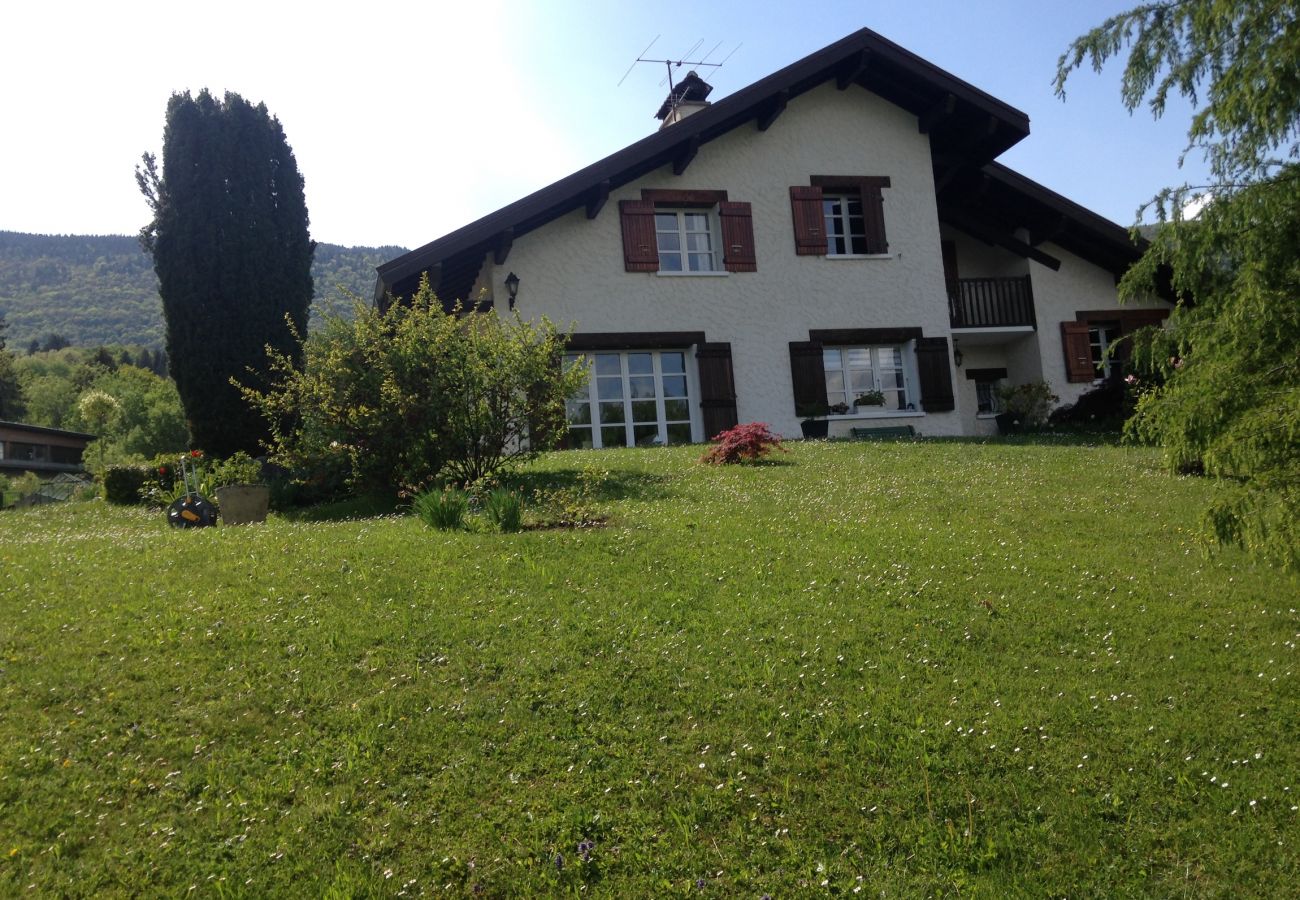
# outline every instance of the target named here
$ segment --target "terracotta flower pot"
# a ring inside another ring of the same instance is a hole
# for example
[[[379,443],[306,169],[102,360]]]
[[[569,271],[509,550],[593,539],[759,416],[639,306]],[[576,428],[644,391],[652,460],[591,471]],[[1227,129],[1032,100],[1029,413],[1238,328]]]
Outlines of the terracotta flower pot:
[[[237,525],[264,522],[267,517],[270,491],[267,485],[237,484],[217,488],[216,495],[222,524]]]

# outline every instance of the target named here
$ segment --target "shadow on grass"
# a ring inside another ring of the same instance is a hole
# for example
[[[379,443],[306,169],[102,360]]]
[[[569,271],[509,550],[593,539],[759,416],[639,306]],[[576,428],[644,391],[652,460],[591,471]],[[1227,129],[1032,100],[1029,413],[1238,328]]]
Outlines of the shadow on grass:
[[[409,510],[401,506],[395,497],[380,495],[366,495],[310,506],[278,511],[278,515],[285,520],[296,522],[321,522],[368,518],[396,513],[407,514]]]
[[[598,501],[663,499],[672,496],[667,486],[669,479],[663,476],[642,472],[617,470],[610,473],[593,486],[591,498]],[[557,470],[517,472],[503,478],[504,485],[530,495],[540,490],[580,490],[582,486],[582,469],[559,469]]]
[[[1122,434],[1114,431],[1086,431],[1070,429],[1057,429],[1009,435],[961,436],[937,436],[912,439],[924,443],[946,443],[1015,446],[1121,446],[1126,444]],[[1131,443],[1127,446],[1137,446]]]

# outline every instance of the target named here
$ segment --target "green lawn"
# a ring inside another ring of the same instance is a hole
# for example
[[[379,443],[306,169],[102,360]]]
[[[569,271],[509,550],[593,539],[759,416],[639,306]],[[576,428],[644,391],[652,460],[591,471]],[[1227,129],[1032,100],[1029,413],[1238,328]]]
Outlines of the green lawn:
[[[700,448],[550,455],[529,471],[530,482],[571,479],[587,462],[606,467],[603,528],[499,534],[430,532],[409,516],[330,521],[274,519],[265,526],[169,532],[161,514],[92,504],[0,513],[0,895],[300,896],[547,895],[792,897],[807,894],[1032,896],[1293,896],[1300,891],[1300,658],[1300,579],[1254,565],[1234,550],[1206,554],[1192,535],[1213,483],[1164,475],[1147,449],[937,442],[797,445],[774,465],[714,468],[694,464]]]

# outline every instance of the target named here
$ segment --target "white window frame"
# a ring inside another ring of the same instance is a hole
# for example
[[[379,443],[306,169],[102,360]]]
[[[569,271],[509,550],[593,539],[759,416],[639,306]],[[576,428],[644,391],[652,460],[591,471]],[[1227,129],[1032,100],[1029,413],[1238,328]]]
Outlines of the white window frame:
[[[831,350],[840,351],[841,366],[837,369],[844,380],[843,401],[832,400],[830,385],[826,385],[827,405],[843,402],[850,408],[845,414],[832,414],[831,418],[880,418],[921,415],[924,411],[920,403],[919,381],[915,359],[915,341],[908,341],[900,344],[856,345],[831,345],[823,347],[823,368],[826,373],[833,370],[826,366],[825,352]],[[851,401],[861,392],[850,387],[852,369],[848,364],[848,352],[869,350],[871,361],[872,389],[886,393],[900,390],[895,385],[882,386],[880,376],[883,368],[879,363],[879,352],[899,353],[899,365],[897,369],[888,366],[889,371],[901,371],[903,378],[903,403],[901,407],[855,407]]]
[[[721,231],[716,207],[688,207],[656,206],[654,213],[656,248],[660,261],[659,275],[674,277],[685,276],[692,277],[726,275],[720,249]],[[692,255],[703,255],[701,251],[689,249],[689,236],[701,234],[707,234],[710,248],[707,254],[709,258],[709,268],[692,270],[690,266]],[[704,232],[688,230],[686,216],[701,216],[707,226]],[[660,235],[676,235],[678,249],[664,251],[660,246]],[[662,266],[665,253],[679,256],[683,269],[667,269]],[[660,216],[676,216],[676,228],[671,230],[662,227]]]
[[[1120,323],[1111,321],[1100,321],[1089,325],[1089,332],[1090,352],[1092,356],[1094,368],[1099,372],[1096,380],[1101,381],[1107,379],[1111,376],[1113,359],[1108,350],[1122,337]],[[1108,332],[1113,332],[1113,337],[1108,337]],[[1098,361],[1097,351],[1101,353]]]
[[[861,191],[847,190],[823,191],[823,224],[827,242],[827,257],[860,258],[868,256],[866,252],[865,205]],[[849,214],[849,202],[855,199],[859,207],[859,215],[854,217]],[[837,250],[834,245],[837,238],[844,239],[846,249],[842,252]],[[832,222],[837,222],[843,227],[843,235],[837,235],[832,227]],[[859,232],[854,233],[851,226],[855,217],[862,228]],[[840,212],[837,214],[830,211],[831,204],[836,202],[840,203]],[[859,242],[861,250],[853,249],[855,239]]]
[[[993,418],[1001,413],[1001,401],[998,393],[1005,379],[1000,378],[976,378],[974,382],[976,398],[976,418]],[[987,385],[990,393],[990,409],[984,412],[979,409],[980,399],[979,394],[981,385]]]
[[[630,378],[635,377],[629,370],[628,357],[639,354],[651,354],[655,393],[657,435],[653,446],[668,446],[668,425],[673,424],[689,424],[690,443],[699,443],[703,429],[699,405],[699,383],[693,348],[670,348],[619,350],[596,350],[566,354],[565,363],[585,356],[590,364],[586,399],[570,399],[566,404],[566,432],[575,428],[590,428],[593,449],[604,449],[602,426],[600,419],[600,400],[598,396],[598,377],[596,357],[603,355],[617,355],[620,363],[623,420],[621,424],[624,430],[624,439],[634,434],[634,426],[652,424],[647,422],[634,422],[632,416],[632,403],[650,399],[635,400],[631,395]],[[686,382],[686,398],[665,398],[662,361],[663,354],[680,354],[683,358],[683,372]],[[674,419],[670,422],[666,417],[665,400],[686,399],[689,420]],[[567,422],[569,406],[575,403],[585,403],[589,408],[590,423],[586,425],[572,425]],[[643,445],[622,443],[613,446],[621,447]]]

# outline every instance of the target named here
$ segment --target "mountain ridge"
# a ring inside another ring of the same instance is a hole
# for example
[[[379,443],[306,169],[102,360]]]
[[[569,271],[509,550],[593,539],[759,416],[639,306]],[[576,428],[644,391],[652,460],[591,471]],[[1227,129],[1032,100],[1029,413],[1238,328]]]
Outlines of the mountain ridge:
[[[124,235],[46,235],[0,230],[0,315],[9,325],[5,338],[8,348],[18,351],[51,333],[61,335],[75,345],[124,344],[162,349],[164,342],[164,321],[151,258],[142,250],[136,237]],[[332,308],[342,302],[340,287],[367,299],[374,286],[376,266],[408,251],[399,246],[355,247],[318,242],[312,268],[315,290],[314,307]]]

